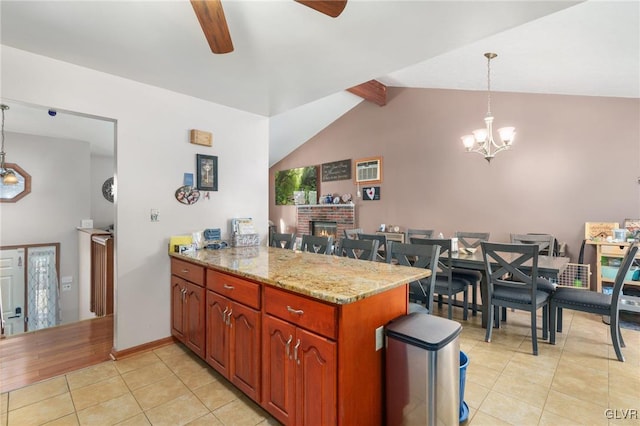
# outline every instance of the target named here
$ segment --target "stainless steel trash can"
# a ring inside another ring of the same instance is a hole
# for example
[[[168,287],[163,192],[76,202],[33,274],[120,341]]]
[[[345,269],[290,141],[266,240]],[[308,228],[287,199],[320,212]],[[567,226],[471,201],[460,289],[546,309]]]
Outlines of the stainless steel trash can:
[[[394,320],[385,327],[386,341],[386,404],[387,426],[404,425],[454,425],[459,423],[460,407],[459,395],[460,379],[460,360],[459,337],[462,327],[459,323],[450,320],[421,313],[413,313]]]

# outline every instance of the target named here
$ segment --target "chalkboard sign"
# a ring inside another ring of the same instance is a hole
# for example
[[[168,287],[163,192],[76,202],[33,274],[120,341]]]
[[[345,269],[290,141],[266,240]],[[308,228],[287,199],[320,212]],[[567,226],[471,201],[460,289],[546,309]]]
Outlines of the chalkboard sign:
[[[351,180],[351,161],[349,158],[348,160],[344,160],[322,164],[322,182],[334,181],[343,180]]]

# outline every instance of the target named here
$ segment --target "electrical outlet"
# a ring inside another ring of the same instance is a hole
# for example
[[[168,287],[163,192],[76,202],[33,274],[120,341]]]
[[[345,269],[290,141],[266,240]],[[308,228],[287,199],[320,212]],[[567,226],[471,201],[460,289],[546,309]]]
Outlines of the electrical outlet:
[[[62,286],[62,291],[70,291],[72,287],[71,283],[64,283]]]
[[[151,209],[150,212],[150,221],[153,222],[159,222],[159,210],[157,209]]]
[[[375,330],[375,350],[377,351],[382,349],[383,348],[384,336],[384,328],[385,327],[381,326]]]

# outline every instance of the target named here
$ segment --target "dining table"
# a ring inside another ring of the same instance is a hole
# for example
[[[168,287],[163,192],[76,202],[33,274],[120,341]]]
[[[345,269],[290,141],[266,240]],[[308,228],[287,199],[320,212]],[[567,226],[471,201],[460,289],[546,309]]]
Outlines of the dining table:
[[[480,284],[482,305],[481,309],[482,315],[482,327],[486,328],[489,315],[489,310],[485,306],[488,296],[488,285],[483,255],[481,248],[477,248],[473,253],[458,251],[451,253],[451,263],[452,267],[480,271],[482,274],[482,279]],[[570,260],[568,257],[562,257],[538,255],[538,275],[547,279],[551,279],[555,282],[560,274],[565,270]],[[531,267],[531,259],[522,265],[523,272],[527,272],[527,267]],[[520,255],[516,253],[511,254],[503,253],[508,261],[510,255],[514,260]],[[494,266],[498,266],[496,262]]]

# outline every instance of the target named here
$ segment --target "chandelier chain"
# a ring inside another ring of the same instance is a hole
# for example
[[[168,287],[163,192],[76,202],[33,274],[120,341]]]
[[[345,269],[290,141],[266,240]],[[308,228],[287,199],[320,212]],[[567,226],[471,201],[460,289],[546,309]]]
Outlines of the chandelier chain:
[[[5,120],[5,111],[9,107],[3,104],[4,105],[0,105],[0,109],[2,110],[2,120],[0,134],[1,138],[0,159],[1,164],[0,165],[0,170],[4,175],[5,169],[5,150],[4,152],[5,144],[5,136],[4,132]]]
[[[487,67],[487,91],[488,99],[487,104],[488,102],[487,109],[487,115],[490,116],[491,114],[491,87],[490,72],[490,68],[491,56],[488,56],[487,59],[488,62]]]

